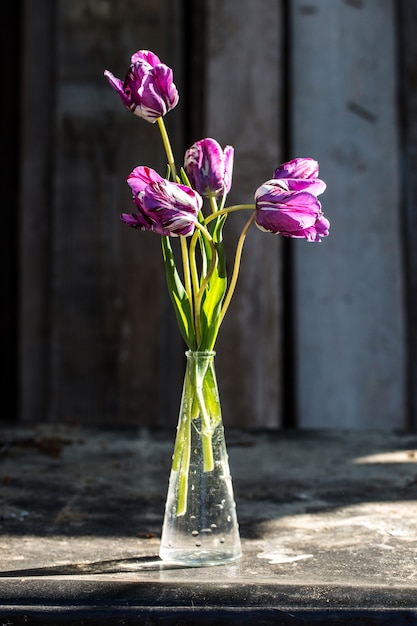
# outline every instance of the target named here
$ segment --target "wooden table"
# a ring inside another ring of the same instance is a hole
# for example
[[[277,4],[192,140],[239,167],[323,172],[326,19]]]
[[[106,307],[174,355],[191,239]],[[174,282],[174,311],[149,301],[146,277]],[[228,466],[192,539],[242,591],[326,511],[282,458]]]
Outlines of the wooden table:
[[[343,624],[378,625],[417,624],[417,436],[383,432],[307,431],[226,431],[244,557],[232,565],[201,568],[178,568],[163,563],[157,558],[174,432],[90,430],[69,425],[37,425],[23,428],[7,427],[0,428],[2,459],[0,467],[0,623],[10,626],[25,624],[107,625],[270,624]]]

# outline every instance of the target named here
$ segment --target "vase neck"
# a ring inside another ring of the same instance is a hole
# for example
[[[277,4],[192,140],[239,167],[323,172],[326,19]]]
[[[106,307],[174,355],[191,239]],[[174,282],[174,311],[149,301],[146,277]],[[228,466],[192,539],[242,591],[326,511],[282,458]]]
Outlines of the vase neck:
[[[195,351],[187,350],[185,353],[188,362],[201,362],[213,360],[216,353],[215,351]]]

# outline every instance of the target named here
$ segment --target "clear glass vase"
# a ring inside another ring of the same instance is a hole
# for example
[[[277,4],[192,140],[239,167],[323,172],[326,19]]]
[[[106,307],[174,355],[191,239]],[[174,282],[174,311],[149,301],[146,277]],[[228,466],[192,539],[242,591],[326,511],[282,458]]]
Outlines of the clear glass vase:
[[[233,561],[241,557],[241,546],[233,491],[223,427],[220,402],[214,365],[215,351],[188,351],[182,397],[173,456],[161,539],[160,558],[171,563],[195,566],[214,565]]]

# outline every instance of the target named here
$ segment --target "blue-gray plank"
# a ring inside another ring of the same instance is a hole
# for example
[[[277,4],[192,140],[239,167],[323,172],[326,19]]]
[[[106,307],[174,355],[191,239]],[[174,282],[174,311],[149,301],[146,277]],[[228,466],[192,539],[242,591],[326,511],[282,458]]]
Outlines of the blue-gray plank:
[[[325,213],[331,222],[331,236],[319,245],[295,245],[296,313],[296,355],[298,418],[300,427],[385,428],[403,428],[406,424],[405,399],[405,343],[399,173],[399,138],[397,124],[397,76],[394,0],[369,0],[365,2],[336,2],[332,0],[312,0],[307,4],[300,0],[291,3],[292,13],[292,94],[293,116],[292,131],[294,156],[309,156],[319,159],[322,174],[329,187],[322,198]]]

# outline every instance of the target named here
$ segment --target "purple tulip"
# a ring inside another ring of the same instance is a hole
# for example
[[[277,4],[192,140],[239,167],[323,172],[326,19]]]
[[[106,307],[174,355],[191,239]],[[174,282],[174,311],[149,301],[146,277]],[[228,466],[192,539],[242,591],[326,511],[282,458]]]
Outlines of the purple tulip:
[[[233,147],[227,145],[223,150],[215,139],[207,138],[195,143],[186,151],[184,161],[184,168],[192,186],[203,196],[208,197],[221,195],[230,191],[232,180],[232,176],[234,153]]]
[[[179,96],[173,80],[172,70],[167,66],[161,63],[158,57],[150,51],[141,50],[132,55],[130,68],[123,82],[106,69],[104,75],[119,95],[123,105],[137,115],[152,123],[175,107],[179,100]]]
[[[310,179],[310,180],[318,178],[319,168],[318,162],[311,158],[296,158],[280,165],[275,171],[274,178],[304,179]]]
[[[194,232],[198,214],[202,206],[203,200],[197,192],[186,186],[171,182],[163,178],[156,172],[150,168],[141,166],[134,169],[128,177],[127,181],[132,190],[134,203],[139,212],[121,215],[121,220],[131,227],[144,231],[152,231],[160,235],[171,236],[189,236]]]
[[[329,234],[330,223],[323,215],[321,205],[317,198],[326,188],[326,184],[318,178],[318,163],[312,159],[306,158],[298,158],[283,164],[275,170],[274,178],[266,182],[255,191],[256,213],[256,224],[262,230],[293,238],[305,238],[310,241],[317,242]]]
[[[318,178],[319,170],[318,162],[310,158],[296,158],[279,166],[274,173],[273,179],[285,179],[291,189],[295,191],[300,190],[307,190],[317,196],[324,192],[326,188],[326,184]]]

